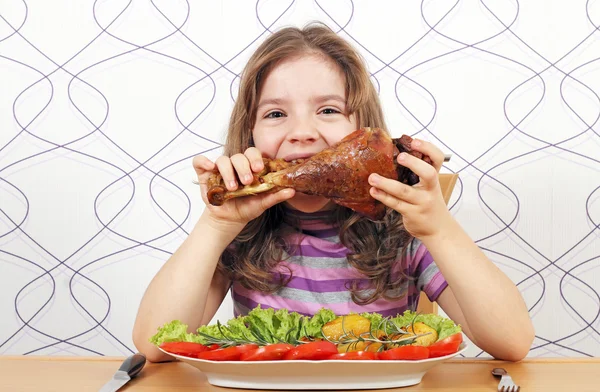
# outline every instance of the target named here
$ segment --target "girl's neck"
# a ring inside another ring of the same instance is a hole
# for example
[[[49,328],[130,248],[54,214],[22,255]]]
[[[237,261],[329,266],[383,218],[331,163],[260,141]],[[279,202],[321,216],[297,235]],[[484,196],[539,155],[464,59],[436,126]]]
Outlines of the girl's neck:
[[[305,212],[295,209],[288,205],[283,204],[283,221],[288,225],[304,233],[314,235],[321,236],[319,232],[326,230],[328,232],[335,228],[336,224],[335,219],[335,209],[324,209],[314,212]]]

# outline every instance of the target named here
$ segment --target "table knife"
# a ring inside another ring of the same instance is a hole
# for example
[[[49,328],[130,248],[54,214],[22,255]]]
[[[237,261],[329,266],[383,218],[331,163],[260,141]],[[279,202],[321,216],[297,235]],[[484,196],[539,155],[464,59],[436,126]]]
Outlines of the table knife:
[[[137,353],[125,359],[125,360],[109,382],[108,382],[101,388],[100,392],[115,392],[138,374],[144,366],[146,361],[146,357],[143,354]]]

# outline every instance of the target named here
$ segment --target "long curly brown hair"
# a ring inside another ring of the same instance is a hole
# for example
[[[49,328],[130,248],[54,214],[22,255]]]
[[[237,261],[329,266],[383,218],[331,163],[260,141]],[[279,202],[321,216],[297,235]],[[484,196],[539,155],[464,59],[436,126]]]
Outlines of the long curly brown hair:
[[[378,95],[371,81],[364,61],[356,50],[347,42],[326,26],[319,23],[311,23],[302,29],[290,27],[277,31],[262,43],[251,57],[241,75],[239,94],[232,111],[224,151],[227,156],[242,152],[253,145],[252,130],[255,124],[257,107],[264,78],[280,62],[291,57],[309,53],[319,53],[333,60],[345,76],[348,115],[354,114],[359,128],[367,126],[381,128],[387,131]],[[340,240],[350,251],[347,257],[348,262],[369,280],[369,287],[349,286],[354,303],[368,304],[382,297],[391,300],[400,298],[406,294],[397,290],[400,283],[408,277],[402,273],[394,279],[392,275],[393,265],[406,250],[412,238],[404,228],[400,214],[390,208],[381,222],[373,222],[344,207],[337,207],[331,215],[331,222],[338,227]],[[282,228],[284,210],[281,205],[276,205],[248,224],[225,251],[219,260],[218,271],[232,281],[239,281],[245,288],[266,292],[274,292],[286,285],[291,277],[291,270],[287,280],[277,276],[274,272],[286,249],[285,232]]]

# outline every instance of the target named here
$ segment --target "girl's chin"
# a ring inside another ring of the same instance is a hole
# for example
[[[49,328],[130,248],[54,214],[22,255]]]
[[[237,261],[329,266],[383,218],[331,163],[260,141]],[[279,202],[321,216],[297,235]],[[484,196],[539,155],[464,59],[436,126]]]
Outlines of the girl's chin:
[[[293,197],[285,202],[286,205],[294,209],[307,213],[317,212],[318,211],[332,209],[336,204],[326,198],[319,196],[314,196],[301,193],[297,192]]]

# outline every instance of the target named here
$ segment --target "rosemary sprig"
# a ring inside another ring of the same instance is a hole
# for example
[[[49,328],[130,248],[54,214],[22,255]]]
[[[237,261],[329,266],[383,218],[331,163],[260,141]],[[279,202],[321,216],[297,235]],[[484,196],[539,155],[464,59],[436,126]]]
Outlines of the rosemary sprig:
[[[257,330],[251,328],[250,332],[252,337],[247,336],[244,332],[242,338],[232,337],[233,333],[229,327],[222,324],[217,319],[217,328],[222,337],[217,337],[198,331],[198,334],[204,338],[208,345],[217,344],[223,348],[245,344],[252,344],[265,345],[269,343],[265,337]]]

